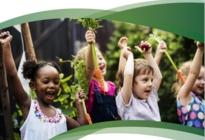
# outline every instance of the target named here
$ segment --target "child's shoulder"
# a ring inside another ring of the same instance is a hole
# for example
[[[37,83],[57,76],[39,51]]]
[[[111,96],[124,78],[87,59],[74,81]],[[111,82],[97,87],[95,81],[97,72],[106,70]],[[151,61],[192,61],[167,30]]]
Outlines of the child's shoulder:
[[[114,83],[110,81],[106,81],[109,86],[116,87]]]

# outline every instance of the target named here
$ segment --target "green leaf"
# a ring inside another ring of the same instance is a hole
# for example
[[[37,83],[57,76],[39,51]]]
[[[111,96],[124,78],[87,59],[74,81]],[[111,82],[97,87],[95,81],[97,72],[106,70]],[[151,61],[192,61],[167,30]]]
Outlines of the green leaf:
[[[70,108],[65,109],[64,107],[60,107],[61,111],[66,115],[68,116],[72,115],[73,111],[73,110],[74,109]]]
[[[22,116],[23,116],[22,113],[22,111],[20,110],[18,110],[19,115]]]

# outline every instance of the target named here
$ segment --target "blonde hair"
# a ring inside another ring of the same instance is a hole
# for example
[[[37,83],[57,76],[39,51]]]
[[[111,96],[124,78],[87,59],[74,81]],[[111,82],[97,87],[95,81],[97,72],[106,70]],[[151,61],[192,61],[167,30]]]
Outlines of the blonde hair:
[[[88,46],[85,46],[81,48],[78,52],[74,60],[74,64],[75,64],[79,61],[81,60],[85,60],[85,53],[88,48]]]
[[[85,56],[86,50],[87,50],[89,46],[85,46],[81,48],[78,52],[74,60],[74,64],[75,64],[79,61],[81,60],[85,60]],[[100,52],[102,54],[102,52],[96,47],[95,46],[96,51]],[[104,55],[102,55],[102,56],[103,56]]]
[[[151,71],[153,75],[154,74],[154,70],[151,65],[149,65],[148,61],[144,59],[134,59],[134,69],[133,82],[134,80],[134,79],[137,75],[142,74],[144,74],[148,72],[148,75]],[[120,87],[123,87],[124,75],[125,63],[120,69],[118,77],[118,82],[117,80],[118,88]]]
[[[171,90],[172,90],[173,93],[174,91],[174,96],[177,97],[179,93],[179,91],[183,84],[182,80],[179,78],[178,74],[176,74],[176,81],[172,86]],[[179,71],[181,72],[182,76],[188,76],[192,62],[193,61],[186,61],[188,62],[184,62],[180,68]],[[203,66],[200,67],[203,68]]]

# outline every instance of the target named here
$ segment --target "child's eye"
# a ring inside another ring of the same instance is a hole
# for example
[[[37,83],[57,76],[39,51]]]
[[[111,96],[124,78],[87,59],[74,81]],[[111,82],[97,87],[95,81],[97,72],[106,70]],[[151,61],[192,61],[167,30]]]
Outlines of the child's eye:
[[[153,79],[151,79],[151,82],[153,82]]]
[[[143,81],[147,81],[149,79],[143,79]]]
[[[59,81],[56,81],[55,84],[58,85],[59,83]]]
[[[47,81],[43,81],[44,84],[47,84],[49,82]]]

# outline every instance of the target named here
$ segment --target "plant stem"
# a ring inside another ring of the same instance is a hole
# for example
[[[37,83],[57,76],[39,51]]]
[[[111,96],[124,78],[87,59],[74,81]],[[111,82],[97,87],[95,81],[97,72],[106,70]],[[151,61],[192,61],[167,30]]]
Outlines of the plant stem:
[[[172,64],[176,71],[178,70],[176,66],[172,60],[170,56],[166,50],[164,48],[164,51],[168,58]]]
[[[85,114],[87,114],[87,111],[85,105],[84,99],[80,99],[82,100],[82,103]]]
[[[97,62],[96,51],[94,46],[94,42],[93,41],[91,45],[92,49],[93,57],[94,64],[96,69],[98,69],[98,64]]]

